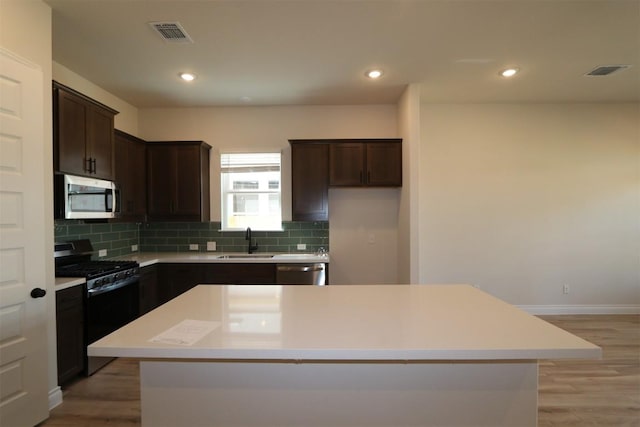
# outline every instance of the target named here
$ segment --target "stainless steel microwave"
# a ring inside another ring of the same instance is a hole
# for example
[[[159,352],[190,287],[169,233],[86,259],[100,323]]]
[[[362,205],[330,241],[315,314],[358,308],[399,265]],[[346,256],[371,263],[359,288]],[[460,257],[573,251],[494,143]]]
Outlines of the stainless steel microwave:
[[[118,191],[114,182],[105,180],[69,175],[54,175],[54,183],[55,215],[56,219],[100,219],[114,218],[118,210],[117,201],[117,195]]]

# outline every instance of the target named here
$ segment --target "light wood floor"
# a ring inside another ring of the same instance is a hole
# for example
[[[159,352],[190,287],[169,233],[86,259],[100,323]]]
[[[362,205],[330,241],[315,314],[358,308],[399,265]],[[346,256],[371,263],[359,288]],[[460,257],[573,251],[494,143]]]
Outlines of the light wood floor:
[[[542,318],[603,348],[602,360],[541,361],[539,379],[539,427],[601,426],[620,427],[640,427],[640,315],[578,315],[574,316],[542,316]],[[51,411],[50,418],[40,426],[140,426],[140,406],[137,361],[119,358],[91,377],[78,380],[63,390],[64,402]]]
[[[544,319],[603,348],[603,356],[602,360],[540,361],[539,381],[539,427],[573,426],[588,427],[595,426],[640,427],[640,316],[634,315],[605,316],[601,315],[581,316],[540,316]]]

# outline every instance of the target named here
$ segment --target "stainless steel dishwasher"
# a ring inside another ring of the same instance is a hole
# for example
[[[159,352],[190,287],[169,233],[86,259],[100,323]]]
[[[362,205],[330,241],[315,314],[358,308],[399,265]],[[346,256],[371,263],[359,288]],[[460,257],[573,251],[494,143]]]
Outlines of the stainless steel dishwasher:
[[[276,275],[276,284],[311,285],[324,286],[326,283],[326,267],[325,263],[290,263],[286,264],[277,264]]]

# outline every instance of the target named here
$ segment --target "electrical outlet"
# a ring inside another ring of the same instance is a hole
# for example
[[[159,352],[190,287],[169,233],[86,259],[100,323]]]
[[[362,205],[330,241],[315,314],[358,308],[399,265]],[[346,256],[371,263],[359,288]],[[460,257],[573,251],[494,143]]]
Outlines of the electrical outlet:
[[[565,284],[564,286],[563,284],[563,294],[568,294],[570,293],[570,289],[569,285]]]
[[[215,251],[217,250],[217,246],[215,241],[208,241],[206,247],[207,251]]]
[[[101,249],[100,251],[99,249],[98,256],[101,257],[106,257],[107,255],[107,249]]]
[[[138,250],[138,246],[137,244],[135,245],[131,245],[131,251],[133,252],[137,252]]]
[[[189,246],[189,250],[192,251],[198,251],[199,249],[198,244],[190,244]]]
[[[302,243],[301,244],[297,244],[297,250],[306,250],[306,244]]]

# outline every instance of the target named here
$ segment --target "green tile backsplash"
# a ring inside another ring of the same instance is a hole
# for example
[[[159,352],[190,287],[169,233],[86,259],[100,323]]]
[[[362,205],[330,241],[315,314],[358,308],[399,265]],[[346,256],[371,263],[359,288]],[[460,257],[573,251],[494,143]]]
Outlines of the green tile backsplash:
[[[107,259],[131,253],[131,245],[138,245],[140,251],[149,252],[189,252],[189,245],[197,244],[200,252],[205,252],[207,241],[216,241],[217,252],[246,252],[248,243],[245,239],[245,232],[234,232],[220,231],[220,222],[201,223],[181,222],[167,222],[138,224],[130,223],[85,223],[80,220],[58,220],[55,224],[55,242],[86,238],[90,239],[96,252],[101,249],[107,249]],[[318,248],[323,247],[329,250],[329,222],[283,222],[283,231],[253,231],[252,236],[258,242],[258,249],[254,252],[282,252],[286,253],[305,252],[315,252]],[[297,250],[297,244],[306,244],[306,249],[302,251]]]
[[[81,220],[56,220],[55,225],[55,242],[61,242],[80,239],[90,239],[93,247],[96,254],[93,258],[97,258],[97,254],[99,250],[106,249],[107,253],[106,259],[130,254],[132,245],[139,245],[140,233],[140,225],[131,223],[86,223]]]

